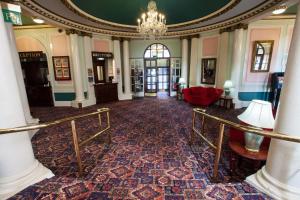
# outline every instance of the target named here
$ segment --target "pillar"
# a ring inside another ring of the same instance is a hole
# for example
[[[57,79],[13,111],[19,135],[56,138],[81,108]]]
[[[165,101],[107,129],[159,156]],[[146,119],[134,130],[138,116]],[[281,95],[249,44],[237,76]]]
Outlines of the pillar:
[[[199,35],[195,35],[197,36],[192,37],[191,42],[191,49],[190,66],[190,72],[189,77],[190,75],[189,82],[189,86],[192,87],[197,85],[197,76],[201,76],[201,74],[197,74],[198,68],[198,60],[199,40]]]
[[[216,87],[219,88],[223,88],[225,82],[228,78],[228,71],[230,71],[228,63],[229,55],[229,33],[227,32],[222,32],[220,35],[220,44],[218,60],[218,67],[216,81]]]
[[[119,100],[123,100],[124,98],[122,87],[122,73],[121,62],[120,39],[118,38],[113,38],[113,46],[114,62],[114,66],[116,73],[115,81],[118,82],[118,96]]]
[[[51,171],[43,166],[34,156],[30,138],[27,131],[0,135],[0,199],[5,199],[13,195],[27,187],[44,179],[52,177],[53,175]],[[12,53],[10,41],[10,36],[12,33],[8,34],[2,13],[0,13],[0,42],[1,46],[0,51],[0,89],[1,93],[0,104],[0,128],[7,128],[27,125],[22,104],[22,100],[17,79],[16,72],[14,68],[15,61],[13,60],[15,57]]]
[[[85,69],[88,74],[89,69],[91,71],[93,71],[92,54],[91,56],[92,48],[92,38],[88,36],[84,36],[83,39],[84,47],[85,65]],[[87,92],[87,104],[90,105],[95,105],[96,103],[96,101],[94,89],[94,82],[89,82],[89,80],[88,79]]]
[[[16,73],[18,84],[20,95],[21,95],[22,105],[24,112],[25,117],[27,124],[34,124],[39,122],[39,119],[33,118],[31,115],[28,100],[24,82],[24,79],[21,66],[18,52],[16,46],[16,41],[14,33],[12,24],[8,23],[6,23],[6,29],[9,37],[9,41],[13,58],[14,66]],[[35,134],[35,131],[31,131],[34,132]]]
[[[72,101],[72,106],[78,108],[83,107],[83,104],[85,100],[84,93],[82,76],[81,69],[80,58],[78,44],[79,46],[78,35],[76,34],[70,34],[71,55],[73,70],[73,80],[75,88],[76,97],[75,100]]]
[[[233,51],[231,77],[231,81],[232,79],[234,89],[233,90],[231,93],[232,98],[233,96],[233,101],[235,105],[235,108],[242,108],[241,101],[239,101],[238,94],[240,89],[242,76],[243,63],[244,51],[243,52],[244,44],[243,39],[246,31],[243,29],[236,29],[234,32]]]
[[[181,76],[186,82],[187,84],[188,78],[188,40],[187,38],[183,38],[181,41],[182,47],[181,56],[182,54],[181,67]]]
[[[131,89],[130,74],[131,71],[129,61],[129,42],[126,38],[123,42],[123,53],[124,75],[124,79],[125,89],[124,98],[127,99],[132,99]]]
[[[300,143],[295,143],[272,139],[269,150],[266,165],[255,174],[247,178],[247,181],[252,185],[262,191],[277,199],[296,200],[300,199]],[[296,136],[300,137],[300,128],[299,124],[300,120],[300,91],[299,87],[300,77],[300,67],[299,69],[300,61],[300,7],[298,7],[298,12],[294,28],[294,30],[288,57],[287,66],[285,73],[284,82],[280,98],[280,103],[276,117],[274,130],[282,134]]]

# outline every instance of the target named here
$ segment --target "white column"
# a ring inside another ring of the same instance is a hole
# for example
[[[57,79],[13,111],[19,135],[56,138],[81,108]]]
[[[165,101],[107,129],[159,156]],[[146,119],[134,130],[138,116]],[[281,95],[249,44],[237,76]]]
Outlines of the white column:
[[[232,98],[233,96],[233,101],[235,105],[235,108],[241,108],[241,101],[239,101],[238,96],[238,94],[240,89],[242,76],[243,62],[242,64],[243,58],[243,49],[244,45],[243,44],[243,40],[245,32],[245,30],[241,29],[236,29],[234,32],[233,51],[232,66],[231,75],[231,79],[233,83],[234,88],[231,94]]]
[[[88,70],[93,70],[92,55],[91,56],[92,48],[92,41],[91,37],[87,36],[84,36],[83,40],[84,44],[84,48],[85,64],[85,69],[88,74]],[[94,82],[88,82],[87,89],[88,90],[87,103],[89,105],[95,105],[96,103],[95,93],[94,88]]]
[[[181,76],[186,82],[187,84],[188,78],[188,40],[189,39],[183,38],[181,44],[182,42],[182,49],[181,53],[182,57],[181,64]]]
[[[119,100],[123,100],[123,96],[122,83],[122,76],[121,59],[120,42],[118,39],[113,39],[113,46],[114,62],[114,66],[116,73],[116,75],[115,79],[117,83],[118,81],[118,96]]]
[[[255,174],[246,179],[249,183],[273,197],[277,199],[296,200],[300,199],[300,143],[295,143],[272,139],[268,154],[267,163],[262,169]],[[287,67],[285,72],[284,83],[280,98],[280,103],[276,118],[274,130],[282,134],[297,136],[300,137],[300,128],[299,124],[300,120],[300,91],[299,87],[300,77],[300,55],[300,7],[298,7],[298,12],[296,20],[287,63]]]
[[[190,72],[189,76],[190,76],[189,82],[189,86],[192,87],[197,85],[197,76],[201,76],[201,74],[197,74],[198,68],[198,58],[199,42],[199,38],[197,37],[193,37],[191,40],[191,50],[190,67]]]
[[[19,57],[18,52],[16,46],[16,41],[14,33],[12,24],[8,23],[6,23],[6,27],[7,33],[9,37],[9,41],[13,58],[14,66],[16,73],[19,89],[21,96],[22,104],[25,116],[26,122],[29,124],[34,124],[39,122],[39,119],[34,119],[31,115],[28,100],[24,82],[24,79],[21,66]]]
[[[32,184],[53,176],[52,172],[46,168],[35,159],[30,139],[27,132],[22,132],[20,133],[15,133],[0,135],[0,199],[5,199],[13,195]],[[1,94],[0,103],[0,128],[6,128],[26,125],[26,121],[22,103],[21,95],[19,89],[16,73],[14,66],[15,62],[13,60],[15,56],[10,52],[12,52],[9,35],[7,33],[6,27],[4,22],[2,13],[0,13],[0,42],[1,46],[0,51],[0,90]]]
[[[228,71],[230,71],[228,63],[228,59],[229,51],[228,52],[229,46],[229,33],[227,32],[222,32],[220,36],[220,44],[218,60],[218,66],[216,82],[216,87],[219,88],[223,88],[223,86],[225,82],[228,78]]]
[[[78,46],[78,35],[76,34],[70,34],[71,55],[73,70],[73,77],[75,88],[76,98],[73,102],[72,100],[72,106],[77,108],[82,107],[85,100],[83,86],[83,81],[81,75],[82,75],[81,71],[80,58]]]
[[[131,89],[130,76],[130,70],[131,72],[129,61],[129,42],[128,40],[124,40],[123,43],[123,53],[124,75],[125,92],[124,97],[126,99],[132,99]]]

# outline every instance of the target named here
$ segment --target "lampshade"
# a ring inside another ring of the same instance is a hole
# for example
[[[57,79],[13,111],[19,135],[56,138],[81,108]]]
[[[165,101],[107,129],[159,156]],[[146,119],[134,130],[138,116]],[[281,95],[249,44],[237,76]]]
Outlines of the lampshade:
[[[178,83],[183,84],[185,83],[185,79],[184,78],[180,78]]]
[[[223,87],[226,88],[232,88],[233,86],[233,84],[231,80],[226,80]]]
[[[274,125],[274,119],[272,111],[272,107],[270,102],[259,100],[252,100],[250,104],[247,108],[242,114],[238,116],[238,119],[247,124],[261,128],[273,129]]]

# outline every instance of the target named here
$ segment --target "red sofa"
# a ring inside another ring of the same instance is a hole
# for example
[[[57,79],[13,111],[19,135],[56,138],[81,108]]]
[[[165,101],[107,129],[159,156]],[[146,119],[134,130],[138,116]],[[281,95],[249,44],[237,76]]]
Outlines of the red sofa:
[[[182,90],[184,96],[184,100],[188,102],[193,105],[207,106],[217,101],[221,96],[223,92],[223,89],[221,89],[210,87],[203,87],[200,86],[196,87],[186,88]]]

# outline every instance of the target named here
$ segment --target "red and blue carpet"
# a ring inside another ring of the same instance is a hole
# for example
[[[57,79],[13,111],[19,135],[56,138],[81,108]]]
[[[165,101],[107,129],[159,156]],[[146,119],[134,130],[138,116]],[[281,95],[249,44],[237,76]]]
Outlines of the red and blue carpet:
[[[140,100],[126,101],[94,106],[82,109],[78,109],[67,107],[45,108],[32,108],[34,116],[43,121],[50,121],[64,117],[94,111],[100,107],[111,107],[111,130],[113,143],[109,146],[105,144],[106,138],[101,138],[87,144],[81,151],[86,174],[78,178],[76,158],[73,149],[71,128],[69,123],[41,130],[32,139],[35,155],[38,160],[53,171],[56,176],[31,186],[20,192],[10,199],[100,199],[131,200],[135,199],[148,200],[215,199],[242,199],[246,200],[271,199],[243,181],[247,175],[254,173],[251,165],[242,166],[234,177],[230,176],[228,159],[230,151],[225,141],[219,172],[220,183],[215,183],[211,180],[214,155],[213,151],[205,144],[198,141],[192,146],[187,145],[191,130],[192,107],[182,101],[177,101],[173,98],[145,98]],[[82,120],[77,123],[78,133],[81,139],[98,130],[98,120],[96,117]],[[226,110],[211,105],[207,111],[221,117],[236,121],[236,116],[243,110]],[[214,122],[208,122],[207,131],[211,139],[215,139],[218,131],[218,125]]]

